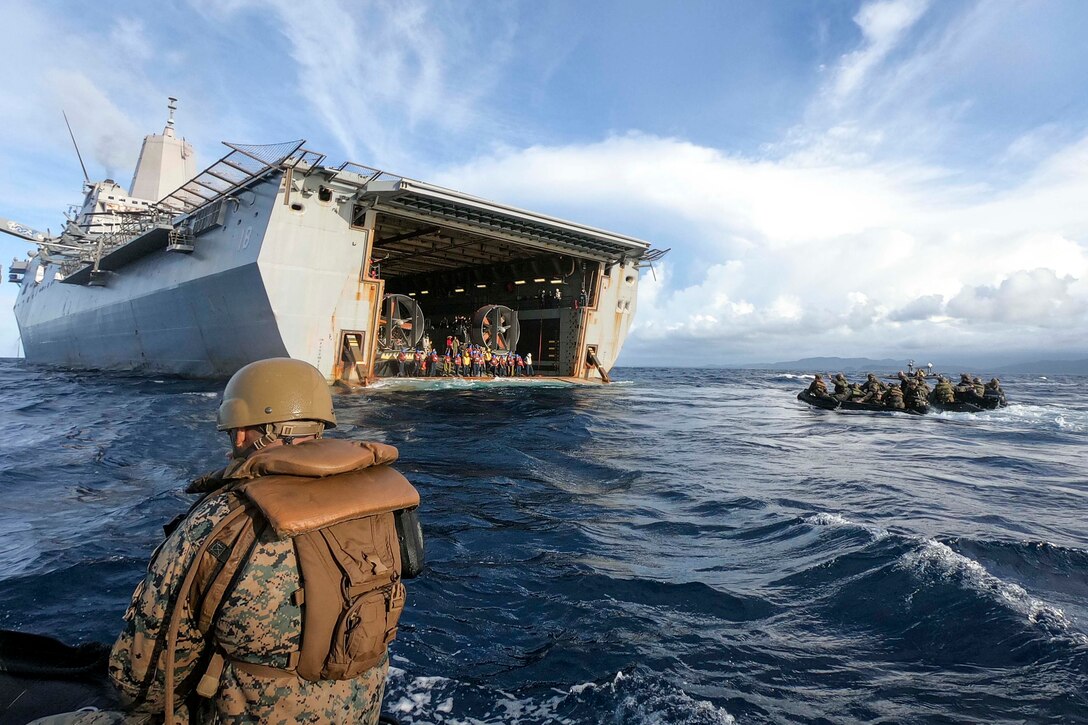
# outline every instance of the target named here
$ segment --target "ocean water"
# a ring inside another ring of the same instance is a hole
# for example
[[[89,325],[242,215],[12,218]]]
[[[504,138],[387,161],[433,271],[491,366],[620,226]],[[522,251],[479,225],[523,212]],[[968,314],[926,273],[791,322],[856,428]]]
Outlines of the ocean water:
[[[400,468],[422,492],[428,569],[409,585],[409,602],[394,650],[385,708],[405,723],[807,723],[1086,722],[1088,714],[1088,378],[1011,377],[1003,381],[1011,406],[991,413],[915,416],[815,411],[794,399],[806,382],[798,375],[754,371],[616,370],[620,384],[591,388],[399,383],[337,398],[340,436],[389,442],[401,450]],[[190,503],[181,490],[192,477],[222,464],[226,439],[213,428],[220,383],[43,371],[0,360],[0,497],[0,627],[42,632],[71,641],[113,640],[129,596],[165,523]]]

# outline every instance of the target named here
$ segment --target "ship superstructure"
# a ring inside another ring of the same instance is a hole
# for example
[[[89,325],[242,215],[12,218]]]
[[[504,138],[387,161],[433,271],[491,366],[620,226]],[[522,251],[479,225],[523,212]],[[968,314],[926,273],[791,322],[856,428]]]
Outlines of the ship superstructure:
[[[227,144],[228,153],[199,174],[185,174],[194,157],[190,145],[173,135],[173,103],[165,133],[147,137],[129,195],[109,180],[87,186],[85,202],[61,235],[50,236],[8,223],[6,230],[39,245],[24,267],[13,265],[11,279],[20,284],[15,310],[27,362],[83,369],[134,370],[202,377],[228,376],[252,360],[285,355],[313,363],[332,381],[363,383],[386,372],[387,363],[404,348],[441,347],[453,335],[504,351],[532,352],[538,372],[555,376],[604,380],[620,351],[635,311],[639,268],[662,254],[644,241],[500,204],[350,162],[332,166],[300,141],[262,146]],[[166,188],[173,189],[158,199],[139,198]],[[175,188],[165,183],[179,175],[187,180]]]

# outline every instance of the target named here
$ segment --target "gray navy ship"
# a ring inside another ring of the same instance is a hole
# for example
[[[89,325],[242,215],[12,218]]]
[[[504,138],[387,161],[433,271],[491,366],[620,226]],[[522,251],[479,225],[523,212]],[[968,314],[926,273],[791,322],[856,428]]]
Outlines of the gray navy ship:
[[[135,371],[196,377],[225,377],[252,361],[282,355],[311,362],[332,382],[360,385],[390,372],[400,351],[433,348],[442,352],[452,336],[503,353],[531,353],[540,374],[582,381],[607,381],[635,314],[639,270],[665,254],[645,241],[497,203],[350,162],[332,165],[300,141],[268,145],[225,144],[228,153],[197,174],[193,147],[175,132],[175,98],[163,133],[146,136],[128,192],[111,179],[86,183],[83,205],[70,211],[61,234],[43,233],[1,218],[0,229],[35,244],[37,251],[11,265],[9,280],[21,285],[14,309],[27,362],[76,369]]]

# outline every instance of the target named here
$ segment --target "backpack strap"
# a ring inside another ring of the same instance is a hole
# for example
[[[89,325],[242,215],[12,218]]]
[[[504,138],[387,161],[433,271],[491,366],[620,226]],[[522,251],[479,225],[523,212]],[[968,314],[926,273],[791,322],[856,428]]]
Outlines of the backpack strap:
[[[190,602],[191,609],[197,616],[197,627],[205,636],[209,633],[223,603],[234,586],[243,566],[250,558],[258,541],[269,526],[259,512],[246,506],[245,515],[239,517],[222,530],[208,549],[212,558],[205,557],[198,563],[199,569]]]
[[[180,619],[184,601],[189,597],[199,568],[198,564],[203,556],[218,539],[218,535],[224,530],[236,523],[238,519],[246,514],[246,508],[239,504],[214,526],[197,550],[193,559],[177,592],[167,628],[167,638],[164,656],[164,692],[165,696],[164,719],[166,725],[174,725],[174,703],[175,685],[174,681],[177,638],[180,627]]]

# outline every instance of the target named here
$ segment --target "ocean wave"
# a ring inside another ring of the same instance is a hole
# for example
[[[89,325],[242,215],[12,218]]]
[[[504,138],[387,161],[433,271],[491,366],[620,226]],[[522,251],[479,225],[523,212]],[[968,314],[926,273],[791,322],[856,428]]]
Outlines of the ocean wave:
[[[922,579],[931,578],[956,583],[994,601],[1023,616],[1033,625],[1040,627],[1050,635],[1068,637],[1080,645],[1088,645],[1088,636],[1076,630],[1074,625],[1061,608],[1050,605],[1032,596],[1020,585],[1002,580],[992,574],[980,563],[955,551],[947,545],[934,539],[924,539],[919,547],[901,556],[896,565]]]
[[[619,672],[603,682],[587,682],[563,688],[552,687],[538,694],[519,694],[482,687],[439,676],[412,676],[399,667],[390,667],[385,709],[404,723],[453,723],[471,725],[551,723],[569,725],[586,722],[586,714],[609,712],[611,717],[594,716],[593,722],[693,725],[735,725],[736,719],[724,709],[694,697],[657,677],[637,672]]]
[[[863,530],[869,533],[874,540],[880,540],[890,535],[888,530],[878,526],[853,521],[835,513],[820,512],[804,516],[803,521],[809,525],[842,528],[850,528]]]
[[[43,553],[38,536],[30,525],[26,523],[0,521],[0,582],[19,576],[30,570]]]

